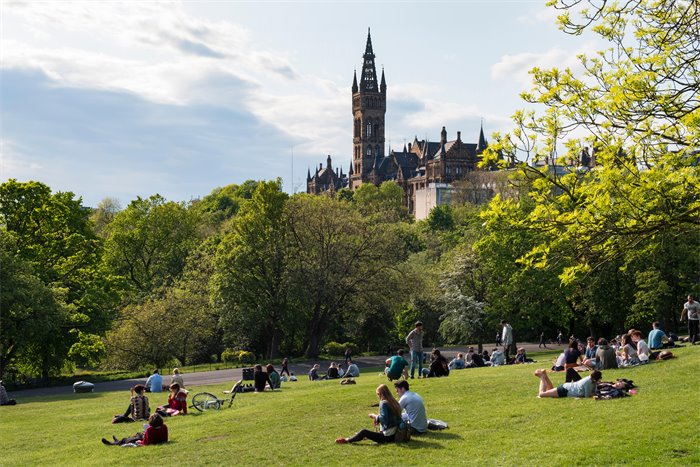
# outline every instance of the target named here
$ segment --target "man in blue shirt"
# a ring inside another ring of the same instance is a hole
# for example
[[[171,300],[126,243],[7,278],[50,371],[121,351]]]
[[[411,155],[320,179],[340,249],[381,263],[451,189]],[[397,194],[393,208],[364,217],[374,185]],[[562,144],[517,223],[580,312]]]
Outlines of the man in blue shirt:
[[[162,377],[159,373],[159,369],[155,369],[153,373],[147,380],[145,384],[146,390],[149,392],[162,392]]]
[[[650,332],[648,336],[649,346],[651,350],[661,349],[665,347],[663,341],[668,338],[665,333],[660,329],[660,322],[655,322],[651,324],[653,328]]]

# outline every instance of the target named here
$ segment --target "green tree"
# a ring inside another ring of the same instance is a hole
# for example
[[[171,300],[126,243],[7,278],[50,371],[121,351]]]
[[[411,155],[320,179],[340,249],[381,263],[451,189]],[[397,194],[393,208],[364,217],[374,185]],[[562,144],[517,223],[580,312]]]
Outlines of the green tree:
[[[107,229],[104,258],[106,267],[126,280],[130,289],[136,291],[137,295],[145,296],[160,287],[171,284],[179,277],[186,263],[188,255],[197,244],[196,218],[182,203],[168,202],[158,194],[147,199],[137,198],[124,210],[118,213]]]
[[[273,359],[278,356],[280,344],[286,328],[294,326],[288,302],[288,273],[287,232],[284,211],[287,195],[282,190],[281,180],[259,183],[249,202],[243,206],[238,216],[233,220],[229,234],[225,236],[217,252],[215,281],[217,301],[221,309],[222,323],[227,334],[227,339],[238,345],[249,346]]]

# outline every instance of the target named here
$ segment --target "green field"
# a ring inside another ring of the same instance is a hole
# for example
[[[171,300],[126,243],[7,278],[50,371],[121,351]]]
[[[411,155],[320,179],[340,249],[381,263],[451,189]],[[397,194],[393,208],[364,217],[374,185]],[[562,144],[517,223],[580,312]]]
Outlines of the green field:
[[[129,465],[161,463],[168,465],[478,465],[685,465],[700,464],[700,396],[698,372],[700,368],[700,346],[675,350],[676,359],[635,368],[604,372],[602,379],[629,378],[639,386],[636,396],[608,401],[536,398],[538,380],[531,374],[538,366],[550,366],[549,359],[540,364],[455,371],[448,378],[413,381],[412,388],[425,398],[429,417],[448,421],[450,429],[413,438],[409,444],[379,446],[367,441],[352,445],[335,445],[336,436],[349,436],[361,428],[372,427],[367,414],[376,411],[374,388],[385,380],[375,372],[364,372],[357,385],[341,386],[337,381],[311,382],[304,380],[285,384],[281,391],[261,394],[249,393],[239,394],[232,408],[167,419],[171,441],[166,445],[135,448],[103,447],[99,438],[133,434],[141,423],[111,425],[112,415],[123,412],[128,402],[128,393],[75,394],[44,398],[20,399],[18,406],[0,408],[0,465]],[[165,395],[151,396],[151,407],[165,402]],[[229,387],[211,386],[205,389],[218,394]],[[554,384],[562,382],[563,374],[553,375]]]

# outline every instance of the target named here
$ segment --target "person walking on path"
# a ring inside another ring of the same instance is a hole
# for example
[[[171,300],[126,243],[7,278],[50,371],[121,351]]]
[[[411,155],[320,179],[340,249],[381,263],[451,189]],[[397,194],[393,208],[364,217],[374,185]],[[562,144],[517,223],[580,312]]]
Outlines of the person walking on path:
[[[292,377],[291,376],[288,366],[288,358],[286,357],[282,360],[281,364],[281,368],[280,375],[284,375],[285,371],[286,372],[288,377]]]
[[[559,331],[556,340],[558,345],[562,345],[563,339],[563,335],[561,331]]]
[[[539,344],[538,348],[542,348],[543,346],[546,350],[547,348],[545,340],[545,334],[543,331],[540,336]]]
[[[423,363],[423,323],[418,320],[415,324],[415,328],[407,335],[406,342],[410,350],[411,354],[410,377],[412,380],[414,377],[416,366],[418,367],[418,376],[420,379],[422,375]]]
[[[509,352],[511,347],[513,343],[513,334],[512,327],[506,320],[502,320],[501,325],[503,326],[502,333],[502,342],[504,349],[505,358],[507,364],[510,363]]]
[[[688,327],[689,341],[691,345],[695,345],[699,338],[698,334],[700,321],[700,303],[694,300],[693,295],[688,295],[686,304],[684,302],[683,310],[680,317],[680,321],[688,320]]]

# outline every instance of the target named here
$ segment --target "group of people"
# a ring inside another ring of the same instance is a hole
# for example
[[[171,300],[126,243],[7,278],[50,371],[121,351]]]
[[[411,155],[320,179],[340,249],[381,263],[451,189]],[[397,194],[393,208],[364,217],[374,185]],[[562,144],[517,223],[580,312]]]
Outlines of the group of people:
[[[170,386],[163,386],[163,378],[160,373],[160,369],[156,368],[153,372],[147,379],[145,383],[145,391],[155,393],[170,389]],[[183,390],[185,387],[183,378],[179,369],[174,367],[171,377],[170,385],[177,383]]]
[[[348,368],[343,369],[342,365],[335,362],[331,362],[328,368],[325,375],[319,375],[320,368],[320,364],[314,364],[308,374],[309,380],[314,381],[331,379],[350,378],[359,377],[360,373],[359,368],[352,360],[350,356],[346,354],[346,358],[345,362]]]

